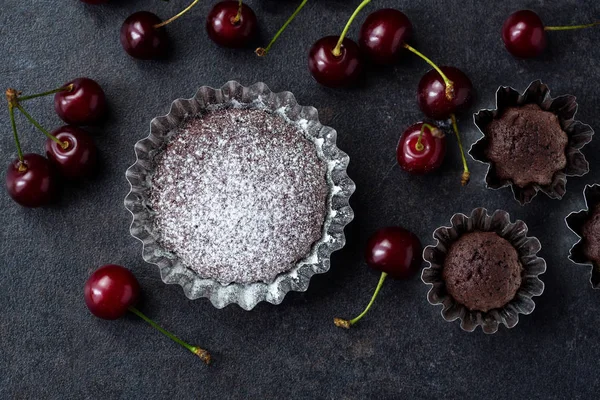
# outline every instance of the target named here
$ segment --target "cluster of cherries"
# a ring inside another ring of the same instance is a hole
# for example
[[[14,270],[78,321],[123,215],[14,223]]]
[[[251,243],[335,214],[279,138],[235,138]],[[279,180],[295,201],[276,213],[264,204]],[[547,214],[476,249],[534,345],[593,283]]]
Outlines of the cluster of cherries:
[[[202,359],[208,365],[211,361],[211,356],[207,351],[199,347],[190,345],[163,328],[135,307],[140,295],[140,285],[134,275],[127,269],[118,265],[105,265],[96,270],[85,283],[84,290],[84,300],[91,313],[97,317],[108,320],[115,320],[124,316],[127,312],[131,312],[145,321],[160,332]]]
[[[15,89],[7,89],[6,95],[11,123],[18,156],[9,166],[6,177],[6,185],[8,193],[15,202],[26,207],[38,207],[47,205],[57,198],[59,177],[71,180],[77,180],[90,176],[95,170],[97,158],[97,149],[88,132],[80,127],[99,124],[106,112],[106,100],[104,91],[96,81],[88,78],[78,78],[58,88],[44,93],[24,96]],[[57,129],[50,133],[39,124],[24,108],[22,103],[32,99],[54,94],[55,110],[59,117],[68,124]],[[15,120],[15,109],[22,114],[47,137],[45,148],[47,157],[34,153],[23,154],[20,143]]]

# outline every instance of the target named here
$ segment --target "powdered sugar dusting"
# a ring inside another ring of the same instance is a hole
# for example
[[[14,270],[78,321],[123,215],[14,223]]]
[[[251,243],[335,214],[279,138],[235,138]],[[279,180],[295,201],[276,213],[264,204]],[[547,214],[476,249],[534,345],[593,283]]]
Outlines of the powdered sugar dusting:
[[[289,270],[302,259],[308,256],[314,243],[322,238],[329,188],[327,177],[332,166],[319,159],[323,139],[307,140],[302,131],[279,116],[262,110],[236,109],[210,111],[205,117],[190,119],[158,157],[150,198],[151,206],[155,211],[154,228],[163,247],[181,259],[183,263],[204,278],[213,278],[224,284],[231,283],[270,282],[279,274]]]

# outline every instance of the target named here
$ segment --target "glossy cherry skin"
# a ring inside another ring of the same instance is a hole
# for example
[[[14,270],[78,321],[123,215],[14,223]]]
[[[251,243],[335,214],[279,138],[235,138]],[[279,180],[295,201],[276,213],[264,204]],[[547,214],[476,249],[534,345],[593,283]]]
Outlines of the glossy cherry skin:
[[[138,301],[140,290],[140,286],[134,275],[127,269],[118,265],[105,265],[96,270],[89,278],[85,284],[84,289],[84,297],[86,305],[93,315],[103,319],[112,320],[118,319],[127,313],[129,307],[133,306]]]
[[[54,171],[49,161],[44,157],[39,154],[24,154],[23,162],[26,168],[24,172],[19,170],[20,162],[18,158],[9,165],[6,177],[6,184],[7,190],[12,199],[22,206],[32,208],[44,206],[49,204],[55,199],[57,183]]]
[[[334,56],[333,51],[340,37],[336,36],[327,36],[317,41],[310,49],[308,61],[310,72],[317,82],[324,86],[335,88],[349,86],[357,82],[362,73],[363,65],[358,45],[353,41],[345,37],[342,43],[340,56]]]
[[[375,232],[368,241],[365,251],[365,258],[368,265],[372,268],[381,272],[385,272],[391,277],[398,279],[406,279],[412,277],[418,270],[422,263],[422,246],[418,238],[412,232],[400,227],[386,227]]]
[[[73,126],[66,125],[56,130],[51,134],[64,143],[68,143],[66,148],[64,148],[54,141],[48,138],[46,141],[46,153],[48,158],[53,164],[58,172],[63,176],[70,179],[79,179],[91,175],[95,170],[97,159],[97,149],[90,135],[83,129]]]
[[[429,128],[425,127],[420,143],[423,147],[419,150],[417,145],[423,124],[424,123],[420,122],[411,126],[405,130],[400,139],[397,148],[397,160],[401,168],[408,172],[415,174],[425,174],[433,171],[439,168],[443,162],[446,152],[446,136],[438,129],[435,136]]]
[[[233,22],[238,13],[239,7],[238,1],[230,1],[218,2],[213,8],[208,15],[206,25],[207,33],[211,40],[220,46],[232,48],[238,48],[247,46],[254,38],[256,34],[258,24],[256,16],[253,10],[245,3],[243,3],[239,21]]]
[[[64,85],[64,86],[73,85],[72,91],[63,91],[55,94],[54,103],[56,112],[61,119],[69,124],[76,125],[95,125],[102,121],[106,113],[106,97],[104,92],[100,85],[94,80],[87,78],[78,78]]]
[[[124,50],[132,57],[143,60],[160,59],[167,58],[169,47],[169,41],[165,27],[155,28],[155,26],[163,21],[158,16],[150,12],[144,11],[133,13],[128,17],[121,26],[120,35],[120,41]]]
[[[404,49],[403,44],[409,39],[412,34],[412,25],[407,16],[398,10],[394,9],[381,9],[370,14],[361,27],[359,38],[359,46],[366,59],[368,59],[378,64],[391,64],[397,61],[401,53]]]
[[[440,68],[444,73],[454,84],[454,96],[452,100],[448,100],[445,92],[446,86],[442,78],[437,71],[431,70],[424,75],[421,79],[418,86],[418,103],[421,110],[430,118],[437,120],[444,120],[450,118],[451,114],[461,113],[469,108],[473,100],[473,85],[469,78],[460,70],[454,67],[442,66]]]
[[[543,23],[539,16],[535,12],[528,10],[520,10],[510,15],[505,21],[502,28],[502,38],[506,48],[513,56],[524,58],[530,58],[538,56],[544,51],[547,45],[547,38]]]

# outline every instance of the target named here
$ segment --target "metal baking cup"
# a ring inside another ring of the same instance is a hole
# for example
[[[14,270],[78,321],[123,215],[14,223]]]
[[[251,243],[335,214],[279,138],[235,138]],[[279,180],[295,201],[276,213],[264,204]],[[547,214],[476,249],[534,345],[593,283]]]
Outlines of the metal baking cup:
[[[508,328],[514,327],[519,322],[519,314],[529,314],[535,309],[535,304],[531,297],[542,295],[544,288],[544,283],[538,277],[546,271],[546,261],[536,255],[542,247],[537,237],[527,237],[528,227],[523,221],[510,222],[509,214],[502,210],[497,210],[490,216],[485,208],[477,208],[468,216],[459,213],[452,216],[450,227],[438,227],[433,234],[433,238],[438,242],[433,246],[428,246],[424,249],[423,258],[430,265],[422,271],[422,282],[432,286],[428,293],[428,300],[431,305],[443,304],[441,314],[445,321],[450,322],[460,318],[462,330],[472,332],[480,325],[484,333],[491,334],[497,332],[500,322]],[[463,234],[474,231],[492,231],[510,242],[516,249],[523,267],[522,283],[514,298],[501,308],[491,310],[487,312],[473,311],[455,301],[447,292],[442,273],[446,255],[453,242],[457,240]]]
[[[571,212],[565,219],[568,228],[578,236],[578,241],[572,247],[569,255],[569,259],[576,264],[583,264],[591,266],[591,277],[590,281],[594,289],[600,289],[600,266],[591,261],[585,256],[582,235],[583,227],[590,217],[590,213],[600,202],[600,184],[586,185],[583,194],[585,205],[585,209],[575,212]]]
[[[578,107],[575,96],[565,95],[555,98],[550,98],[550,89],[538,79],[529,85],[522,95],[511,87],[501,86],[496,93],[496,109],[492,110],[488,109],[481,110],[474,115],[474,121],[483,137],[471,146],[469,153],[474,160],[489,164],[485,179],[487,188],[496,189],[511,186],[515,199],[523,205],[530,202],[540,190],[551,198],[561,199],[566,191],[567,176],[582,176],[589,172],[589,164],[580,149],[592,140],[594,130],[589,126],[573,119]],[[565,151],[567,159],[567,164],[564,170],[555,173],[552,184],[545,186],[534,184],[522,189],[509,180],[503,180],[497,177],[494,163],[484,154],[488,144],[486,133],[486,127],[494,119],[501,115],[506,108],[525,105],[534,103],[538,105],[541,109],[556,114],[563,130],[568,135],[568,142]]]
[[[262,301],[279,305],[288,291],[304,291],[308,288],[310,279],[314,274],[327,272],[330,267],[330,257],[333,252],[343,247],[345,243],[344,227],[352,220],[354,215],[349,203],[349,198],[355,190],[355,184],[347,175],[349,156],[336,147],[337,134],[335,130],[320,123],[317,110],[313,107],[299,106],[291,92],[272,93],[264,83],[257,83],[247,88],[234,81],[226,83],[222,88],[201,87],[192,99],[175,99],[168,114],[152,119],[149,136],[135,144],[136,162],[126,171],[126,177],[132,187],[125,199],[125,207],[134,215],[130,229],[131,235],[143,243],[143,259],[159,267],[162,279],[166,284],[180,284],[189,299],[208,298],[216,308],[222,308],[234,302],[248,311]],[[148,206],[156,155],[163,151],[185,120],[209,111],[224,108],[241,108],[262,109],[280,116],[298,127],[313,142],[319,155],[328,164],[327,179],[330,188],[327,203],[327,213],[323,228],[322,238],[313,245],[310,253],[290,270],[277,276],[272,283],[257,282],[248,284],[235,283],[224,285],[213,279],[202,278],[184,265],[175,255],[164,250],[158,243],[158,234],[153,231],[154,212]]]

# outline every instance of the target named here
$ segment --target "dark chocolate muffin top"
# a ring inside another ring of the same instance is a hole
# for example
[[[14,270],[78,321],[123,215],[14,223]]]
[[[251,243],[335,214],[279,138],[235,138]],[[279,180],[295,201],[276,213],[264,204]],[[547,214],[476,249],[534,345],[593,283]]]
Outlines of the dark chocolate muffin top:
[[[318,157],[318,141],[309,140],[297,126],[284,120],[281,116],[257,109],[228,109],[213,111],[200,118],[191,119],[175,136],[162,153],[157,156],[157,167],[152,183],[151,206],[155,212],[154,228],[162,247],[173,253],[189,268],[197,272],[200,277],[215,279],[224,284],[232,283],[270,282],[280,273],[290,270],[299,261],[308,256],[314,243],[321,239],[329,190],[327,179],[327,164]]]
[[[472,310],[478,310],[483,312],[502,307],[514,298],[521,284],[523,269],[516,249],[505,239],[494,232],[471,232],[460,236],[451,246],[445,258],[442,272],[448,293],[459,303]]]
[[[597,205],[592,211],[589,218],[583,226],[582,235],[584,242],[583,252],[586,257],[596,265],[600,265],[600,205]]]
[[[535,184],[542,186],[551,185],[555,173],[565,168],[567,164],[565,151],[568,141],[568,135],[562,130],[557,116],[551,112],[545,111],[535,104],[527,104],[519,107],[511,107],[506,109],[499,118],[493,120],[487,127],[485,132],[488,137],[488,146],[485,152],[487,157],[495,164],[497,176],[501,179],[511,180],[514,184],[522,188]]]

